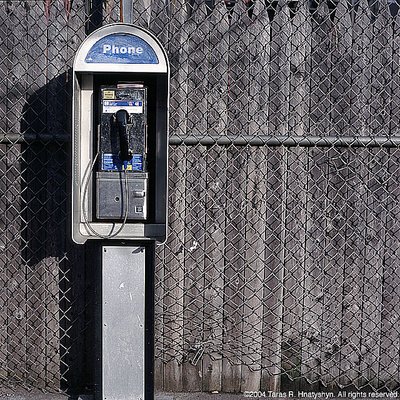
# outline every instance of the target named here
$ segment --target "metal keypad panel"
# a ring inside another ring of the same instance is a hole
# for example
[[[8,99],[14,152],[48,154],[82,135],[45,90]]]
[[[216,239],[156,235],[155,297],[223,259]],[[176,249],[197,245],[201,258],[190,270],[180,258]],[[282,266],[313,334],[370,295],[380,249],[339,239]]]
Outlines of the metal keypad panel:
[[[97,194],[96,215],[97,219],[106,220],[125,220],[145,220],[147,217],[147,191],[148,173],[110,172],[98,172],[96,175],[96,190]]]

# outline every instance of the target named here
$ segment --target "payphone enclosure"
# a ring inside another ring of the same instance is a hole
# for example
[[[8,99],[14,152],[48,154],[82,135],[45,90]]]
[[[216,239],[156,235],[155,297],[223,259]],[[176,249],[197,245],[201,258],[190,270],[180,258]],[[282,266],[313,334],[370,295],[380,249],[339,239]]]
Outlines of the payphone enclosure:
[[[83,243],[88,239],[154,240],[164,242],[167,232],[167,186],[169,79],[169,65],[164,49],[153,35],[141,28],[126,24],[117,23],[102,27],[87,37],[80,47],[75,57],[73,71],[72,204],[72,238],[77,243]]]

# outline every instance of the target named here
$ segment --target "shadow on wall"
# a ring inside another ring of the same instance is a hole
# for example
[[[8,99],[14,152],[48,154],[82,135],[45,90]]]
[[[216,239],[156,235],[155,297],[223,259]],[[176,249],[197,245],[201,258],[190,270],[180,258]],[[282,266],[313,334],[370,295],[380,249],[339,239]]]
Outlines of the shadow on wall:
[[[27,359],[32,361],[25,367],[29,374],[26,380],[34,386],[65,390],[72,395],[94,392],[97,371],[94,345],[98,339],[95,335],[95,323],[99,305],[95,302],[100,275],[97,266],[98,243],[89,243],[83,246],[75,245],[71,239],[70,220],[72,89],[72,68],[50,80],[42,87],[30,95],[23,110],[21,124],[21,133],[24,139],[20,146],[21,160],[23,218],[25,225],[22,231],[22,256],[26,266],[26,308],[31,311],[26,314],[26,349]],[[103,0],[93,0],[87,3],[85,31],[87,35],[102,25]]]
[[[98,277],[95,270],[94,253],[97,245],[78,246],[72,242],[70,226],[71,116],[72,99],[71,70],[53,79],[29,97],[23,110],[21,125],[22,141],[18,145],[21,156],[21,176],[20,183],[22,224],[21,229],[21,259],[24,264],[25,276],[19,276],[20,282],[19,288],[26,293],[24,297],[26,312],[20,326],[25,332],[13,332],[25,340],[26,361],[18,363],[25,371],[26,382],[34,387],[56,389],[61,388],[72,393],[93,392],[95,356],[93,345],[95,341],[94,316],[96,305],[94,300]]]
[[[59,57],[59,53],[71,54],[77,43],[53,39],[51,52],[46,51],[50,39],[49,26],[36,19],[39,8],[32,11],[18,2],[12,8],[8,1],[2,11],[9,20],[5,21],[3,36],[10,35],[9,40],[0,41],[0,50],[6,57],[1,64],[2,98],[0,105],[2,116],[0,151],[0,326],[0,388],[15,392],[20,388],[67,389],[71,392],[84,393],[93,389],[95,356],[93,348],[94,339],[95,289],[98,285],[94,259],[95,245],[78,246],[72,243],[69,225],[71,130],[71,101],[72,95],[71,72]],[[74,9],[78,17],[76,23],[85,23],[86,35],[102,24],[102,0],[85,1],[87,8],[80,6]],[[32,50],[24,42],[13,52],[10,46],[17,43],[28,28],[33,32],[29,43],[37,46]],[[42,35],[45,39],[37,44],[33,42]],[[33,26],[25,27],[26,22]]]

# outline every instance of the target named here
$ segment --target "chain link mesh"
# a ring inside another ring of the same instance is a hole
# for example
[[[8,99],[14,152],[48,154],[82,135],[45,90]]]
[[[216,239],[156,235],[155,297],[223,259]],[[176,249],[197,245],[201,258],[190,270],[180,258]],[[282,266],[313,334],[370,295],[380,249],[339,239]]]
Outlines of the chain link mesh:
[[[171,94],[169,180],[169,239],[157,248],[155,338],[156,386],[166,390],[205,390],[232,391],[298,388],[354,388],[360,390],[396,390],[399,386],[399,185],[400,181],[399,118],[400,93],[398,3],[394,1],[253,1],[176,0],[172,2],[137,0],[129,10],[133,22],[154,32],[165,46],[171,62]],[[73,246],[67,232],[68,220],[71,95],[71,65],[79,43],[98,26],[118,21],[127,2],[114,0],[38,1],[0,1],[0,226],[0,390],[20,388],[91,388],[95,380],[91,367],[96,286],[95,271],[90,265],[91,245]]]
[[[200,146],[192,147],[174,146],[171,152],[171,235],[164,249],[162,284],[158,286],[158,313],[162,320],[157,337],[158,356],[169,362],[189,363],[196,366],[206,356],[208,365],[215,366],[218,360],[227,360],[241,369],[240,376],[253,375],[259,371],[268,376],[286,376],[289,380],[304,379],[309,383],[338,388],[352,385],[360,390],[368,388],[392,390],[398,387],[398,368],[394,352],[398,343],[398,277],[397,266],[399,223],[397,219],[399,150],[395,148],[272,147]],[[244,374],[244,366],[251,371]]]

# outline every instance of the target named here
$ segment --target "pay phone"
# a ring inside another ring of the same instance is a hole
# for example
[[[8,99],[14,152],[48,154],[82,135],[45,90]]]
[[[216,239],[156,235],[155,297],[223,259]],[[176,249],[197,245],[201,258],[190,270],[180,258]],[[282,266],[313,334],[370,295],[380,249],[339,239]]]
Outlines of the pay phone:
[[[71,227],[73,242],[83,244],[88,240],[101,240],[96,247],[101,253],[100,302],[98,307],[100,339],[96,346],[100,351],[101,376],[96,394],[98,400],[153,400],[153,282],[155,242],[165,242],[167,234],[167,222],[169,63],[165,50],[153,34],[133,25],[117,23],[103,26],[88,36],[82,43],[75,56],[73,70],[72,177]]]
[[[111,24],[100,28],[87,37],[80,47],[75,57],[73,71],[73,110],[72,211],[72,239],[81,245],[88,239],[154,240],[164,242],[167,232],[168,132],[169,82],[169,65],[166,53],[156,37],[141,28],[125,24]]]
[[[147,216],[148,171],[147,166],[147,89],[142,83],[119,83],[114,86],[102,86],[100,90],[100,96],[98,130],[98,154],[96,178],[96,217],[100,220],[146,220]]]

